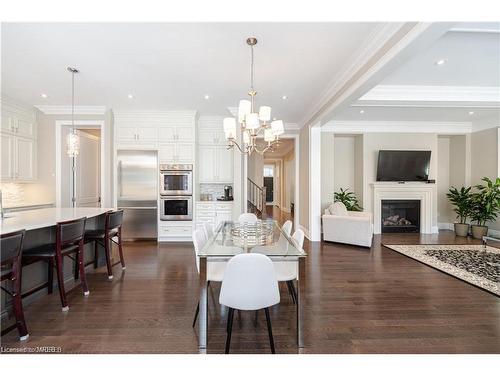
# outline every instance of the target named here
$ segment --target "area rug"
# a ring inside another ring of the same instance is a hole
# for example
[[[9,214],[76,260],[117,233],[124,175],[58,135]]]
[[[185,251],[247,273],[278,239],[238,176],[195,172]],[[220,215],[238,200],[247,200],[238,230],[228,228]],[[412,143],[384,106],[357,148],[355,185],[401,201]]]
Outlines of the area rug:
[[[383,246],[400,253],[453,276],[500,296],[500,249],[489,246],[485,247],[482,245],[388,245],[384,244]]]

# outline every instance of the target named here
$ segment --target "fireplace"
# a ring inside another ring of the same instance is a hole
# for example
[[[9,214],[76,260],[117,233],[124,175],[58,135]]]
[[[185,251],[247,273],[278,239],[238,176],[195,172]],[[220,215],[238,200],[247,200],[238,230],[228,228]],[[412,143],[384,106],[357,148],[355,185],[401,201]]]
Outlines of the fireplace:
[[[416,233],[420,232],[420,200],[381,200],[381,225],[382,233]]]

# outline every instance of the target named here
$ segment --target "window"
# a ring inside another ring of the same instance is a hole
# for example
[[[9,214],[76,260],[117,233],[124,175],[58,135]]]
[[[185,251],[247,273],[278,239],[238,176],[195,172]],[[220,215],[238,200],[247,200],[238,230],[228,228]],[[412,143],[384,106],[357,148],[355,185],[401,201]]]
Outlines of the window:
[[[274,166],[270,165],[266,165],[264,166],[263,177],[273,177],[274,173]]]

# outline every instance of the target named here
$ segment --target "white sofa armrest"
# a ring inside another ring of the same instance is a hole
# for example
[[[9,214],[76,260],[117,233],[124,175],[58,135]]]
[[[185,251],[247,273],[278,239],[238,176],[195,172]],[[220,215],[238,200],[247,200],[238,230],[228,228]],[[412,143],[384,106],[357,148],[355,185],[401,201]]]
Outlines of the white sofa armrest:
[[[348,215],[351,217],[360,217],[369,218],[371,221],[373,218],[373,214],[370,212],[351,211],[350,212],[349,210]]]

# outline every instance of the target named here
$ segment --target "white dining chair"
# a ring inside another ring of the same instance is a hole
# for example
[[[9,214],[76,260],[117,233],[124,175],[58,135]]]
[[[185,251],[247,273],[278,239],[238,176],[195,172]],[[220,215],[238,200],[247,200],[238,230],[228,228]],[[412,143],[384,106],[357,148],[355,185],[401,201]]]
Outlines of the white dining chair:
[[[296,290],[294,284],[294,280],[298,280],[298,266],[297,262],[285,261],[281,262],[273,262],[276,272],[278,282],[286,282],[286,283],[294,304],[296,303],[297,299],[297,295]],[[303,249],[304,237],[304,233],[300,228],[294,232],[292,239],[295,244],[299,249]]]
[[[214,262],[207,261],[207,288],[210,284],[210,282],[222,282],[224,275],[225,269],[227,262],[220,261]],[[207,241],[206,235],[204,231],[200,229],[198,229],[193,232],[192,236],[194,247],[196,264],[198,275],[200,271],[200,261],[198,255],[205,245]],[[199,312],[199,301],[198,301],[192,325],[194,328]]]
[[[214,232],[212,224],[205,222],[203,225],[205,234],[207,239],[208,240],[212,238],[214,234]]]
[[[256,215],[252,213],[244,213],[240,215],[238,219],[238,222],[243,223],[255,223],[259,220],[258,219]]]
[[[229,307],[227,326],[227,335],[225,353],[229,353],[234,311],[237,310],[252,311],[265,310],[269,339],[272,353],[274,354],[275,350],[270,316],[268,308],[280,302],[280,297],[276,275],[273,263],[268,257],[262,254],[252,253],[246,253],[234,256],[228,261],[221,287],[219,299],[220,304]]]

